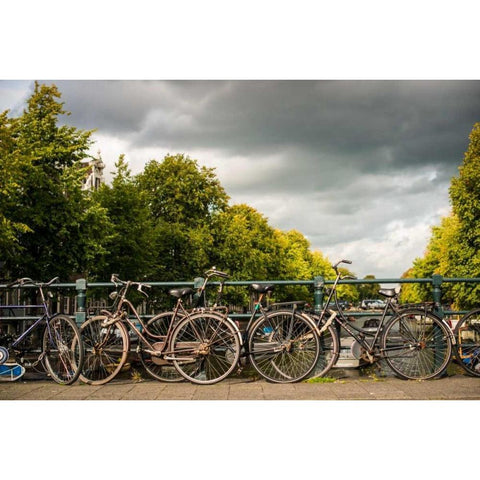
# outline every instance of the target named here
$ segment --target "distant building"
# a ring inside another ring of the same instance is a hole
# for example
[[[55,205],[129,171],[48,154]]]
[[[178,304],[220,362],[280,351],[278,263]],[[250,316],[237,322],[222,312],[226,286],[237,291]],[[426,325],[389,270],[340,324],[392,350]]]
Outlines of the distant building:
[[[91,190],[89,191],[97,190],[105,181],[103,174],[103,172],[105,165],[102,160],[99,151],[98,158],[92,160],[88,162],[84,162],[82,166],[88,167],[87,173],[84,181],[82,187],[83,190]]]

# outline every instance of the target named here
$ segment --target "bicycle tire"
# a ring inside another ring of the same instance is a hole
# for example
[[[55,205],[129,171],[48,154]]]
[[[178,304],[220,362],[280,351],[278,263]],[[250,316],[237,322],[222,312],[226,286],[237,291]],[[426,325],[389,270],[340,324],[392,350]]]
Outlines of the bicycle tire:
[[[108,383],[116,377],[126,363],[129,351],[130,342],[127,330],[120,320],[107,327],[102,326],[104,321],[111,317],[103,315],[92,317],[81,325],[80,330],[85,350],[85,358],[80,378],[82,382],[92,385],[102,385]]]
[[[388,365],[400,379],[425,380],[437,377],[445,370],[452,356],[452,343],[450,337],[451,333],[448,326],[440,319],[431,313],[415,309],[403,311],[389,320],[382,335],[381,344],[383,355]]]
[[[325,329],[323,325],[319,325],[319,316],[307,314],[307,316],[313,320],[317,327],[321,332],[319,335],[319,356],[316,364],[310,375],[311,378],[324,377],[337,362],[340,352],[340,341],[337,329],[336,329],[334,324],[330,324]]]
[[[139,353],[139,357],[143,366],[149,375],[160,381],[173,383],[186,380],[178,371],[173,364],[173,362],[162,357],[153,356],[143,349]],[[143,333],[146,337],[153,345],[157,349],[161,351],[165,349],[165,343],[168,339],[167,337],[171,323],[174,321],[175,312],[164,312],[154,317],[147,322],[146,327]]]
[[[42,352],[43,350],[43,362],[45,369],[53,380],[57,383],[67,385],[74,383],[78,378],[80,374],[84,359],[84,349],[79,329],[74,320],[64,315],[56,315],[49,319],[43,335]]]
[[[460,319],[455,328],[454,333],[456,341],[455,352],[455,357],[458,364],[470,375],[480,377],[480,308],[469,312]]]
[[[233,322],[228,318],[208,312],[203,312],[191,315],[182,320],[175,329],[172,336],[173,364],[184,378],[195,384],[209,385],[219,382],[225,378],[238,366],[241,346],[241,338],[239,330]]]
[[[319,339],[314,322],[308,317],[289,311],[275,311],[262,316],[253,324],[248,333],[248,355],[253,366],[259,374],[269,381],[277,383],[291,383],[300,381],[311,373],[317,363],[320,351]]]

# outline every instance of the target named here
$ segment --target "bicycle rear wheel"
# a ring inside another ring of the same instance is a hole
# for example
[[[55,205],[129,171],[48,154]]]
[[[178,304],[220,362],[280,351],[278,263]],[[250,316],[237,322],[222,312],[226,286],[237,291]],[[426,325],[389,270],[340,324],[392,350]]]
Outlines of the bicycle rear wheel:
[[[93,385],[102,385],[107,383],[113,379],[119,373],[126,362],[129,350],[129,339],[126,327],[119,321],[106,327],[102,324],[111,317],[106,316],[95,316],[85,322],[81,325],[80,330],[85,349],[85,359],[80,378],[82,382]]]
[[[324,325],[318,325],[319,320],[318,316],[308,315],[314,322],[320,331],[319,340],[319,355],[315,366],[311,373],[310,377],[322,377],[326,375],[336,363],[338,359],[340,351],[340,340],[336,328],[332,323],[325,328]]]
[[[254,323],[248,335],[248,349],[250,360],[255,369],[267,380],[278,383],[290,383],[300,381],[310,373],[316,365],[320,351],[319,338],[314,324],[309,318],[290,311],[277,311],[268,314]]]
[[[480,377],[480,308],[470,312],[460,319],[455,328],[456,348],[455,356],[457,361],[468,374],[475,376]]]
[[[381,343],[385,360],[397,376],[404,379],[431,379],[441,374],[447,366],[451,358],[452,350],[449,329],[439,318],[430,313],[420,310],[407,310],[392,318],[387,324],[383,333]]]
[[[160,381],[169,382],[177,382],[184,381],[184,377],[180,374],[173,364],[172,360],[166,360],[162,355],[161,357],[150,354],[144,350],[139,351],[140,359],[145,370],[154,378]],[[152,344],[155,349],[159,351],[164,351],[170,327],[173,321],[175,316],[174,312],[165,312],[154,317],[147,322],[145,331],[143,332],[146,337]]]
[[[184,378],[196,384],[214,384],[227,377],[235,368],[238,364],[241,346],[240,333],[234,323],[227,318],[209,313],[198,313],[186,317],[176,328],[173,334],[171,343],[174,357],[173,364]]]
[[[55,382],[68,385],[76,381],[80,374],[84,359],[84,349],[79,330],[74,320],[64,315],[57,315],[49,320],[43,336],[43,350],[44,354],[43,361],[45,368]]]

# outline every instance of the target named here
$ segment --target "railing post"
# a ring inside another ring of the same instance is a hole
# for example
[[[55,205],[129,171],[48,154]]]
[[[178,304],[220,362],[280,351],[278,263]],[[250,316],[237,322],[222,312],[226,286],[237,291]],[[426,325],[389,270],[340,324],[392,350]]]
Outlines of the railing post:
[[[433,274],[432,277],[432,288],[433,286],[432,294],[435,305],[434,309],[436,314],[443,319],[444,315],[443,309],[441,303],[442,291],[441,286],[443,282],[443,275]]]
[[[77,291],[76,300],[77,307],[76,310],[76,323],[79,325],[83,323],[86,319],[86,298],[87,284],[86,279],[78,279],[76,282],[76,293]]]
[[[202,286],[204,282],[204,278],[200,277],[196,277],[195,279],[194,277],[194,289],[196,290],[194,294],[193,293],[194,303],[196,306],[200,300],[200,298],[198,292],[198,291]]]
[[[323,304],[323,294],[324,294],[323,290],[325,282],[324,277],[322,276],[316,276],[314,279],[314,310],[317,314],[321,313],[322,308]]]

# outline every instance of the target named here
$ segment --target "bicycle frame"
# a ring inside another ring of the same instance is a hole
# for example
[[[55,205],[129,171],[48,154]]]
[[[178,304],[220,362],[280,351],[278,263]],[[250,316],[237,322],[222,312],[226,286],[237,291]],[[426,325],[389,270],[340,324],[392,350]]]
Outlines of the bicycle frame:
[[[36,305],[4,305],[0,306],[0,310],[3,309],[14,309],[37,308],[41,308],[45,311],[40,317],[35,320],[33,324],[28,327],[23,333],[8,346],[14,349],[26,339],[32,331],[33,332],[42,322],[46,322],[46,327],[49,333],[49,337],[51,340],[51,333],[49,324],[49,320],[54,317],[50,314],[42,291],[42,304]]]
[[[48,334],[49,341],[53,343],[52,333],[50,327],[50,321],[56,316],[50,313],[45,295],[43,289],[45,287],[50,285],[55,281],[59,279],[56,277],[46,284],[37,284],[30,279],[25,278],[18,280],[11,285],[17,284],[21,285],[26,282],[37,287],[41,298],[41,304],[17,305],[0,305],[0,310],[4,309],[8,309],[12,310],[16,309],[35,308],[41,308],[43,312],[26,330],[22,332],[18,338],[14,339],[11,343],[7,343],[6,347],[7,349],[16,350],[20,352],[24,351],[28,351],[28,349],[23,350],[19,347],[22,342],[35,330],[43,323],[45,323]],[[39,356],[39,360],[43,359],[44,352],[42,351]]]
[[[133,304],[126,297],[126,295],[132,283],[133,282],[127,281],[122,288],[117,301],[116,297],[114,304],[116,308],[113,313],[107,310],[102,310],[101,313],[113,318],[117,317],[117,321],[125,321],[132,329],[143,343],[153,350],[153,346],[145,337],[133,321],[129,318],[128,313],[123,310],[123,306],[127,305],[129,311],[134,315],[136,320],[140,323],[142,329],[146,329],[145,323],[143,322]]]
[[[340,327],[344,329],[347,333],[357,341],[361,347],[365,349],[370,356],[379,356],[374,353],[386,321],[387,313],[391,310],[393,315],[397,315],[400,309],[395,307],[391,298],[387,298],[386,303],[381,316],[378,327],[375,331],[369,331],[352,325],[345,316],[344,312],[338,303],[337,294],[337,289],[338,283],[341,278],[340,272],[337,272],[336,278],[321,312],[318,316],[317,324],[318,330],[318,334],[322,334],[322,328],[325,329],[333,322],[337,322]],[[332,311],[328,308],[333,298],[337,311]],[[367,343],[366,338],[371,339],[373,336],[373,341]],[[324,320],[328,313],[329,319]]]

